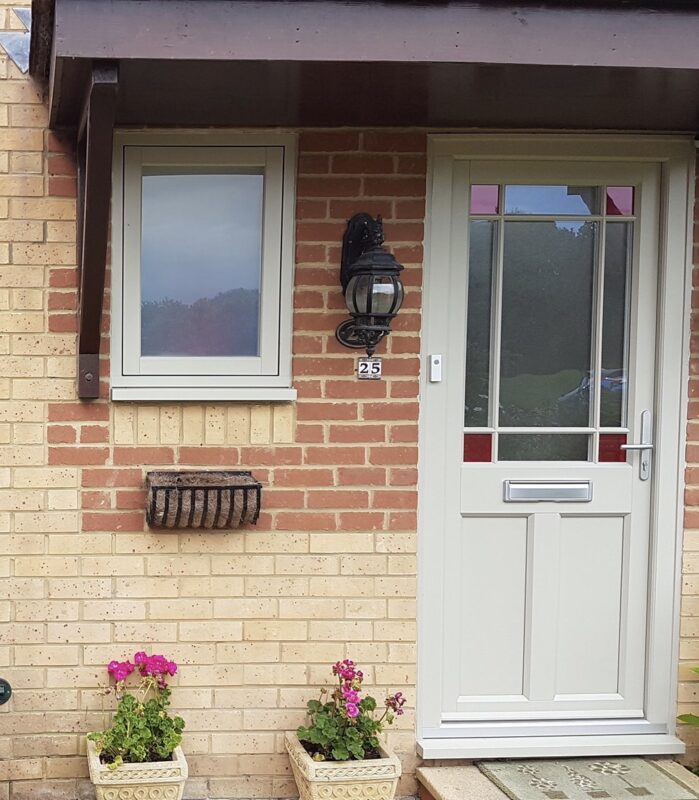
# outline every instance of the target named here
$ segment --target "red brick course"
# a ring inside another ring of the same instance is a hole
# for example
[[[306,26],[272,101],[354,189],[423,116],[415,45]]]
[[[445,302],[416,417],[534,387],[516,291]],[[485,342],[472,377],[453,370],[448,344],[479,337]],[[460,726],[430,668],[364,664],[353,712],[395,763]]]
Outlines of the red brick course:
[[[294,308],[293,379],[298,392],[296,444],[273,447],[118,445],[109,442],[110,403],[57,402],[49,404],[49,463],[57,465],[75,465],[82,468],[83,530],[136,530],[143,495],[136,491],[121,491],[108,503],[99,487],[140,487],[146,468],[175,466],[268,468],[264,515],[259,524],[278,530],[380,530],[404,519],[388,512],[393,494],[404,509],[415,508],[420,318],[425,197],[426,136],[414,131],[335,131],[301,131],[299,142]],[[356,354],[338,345],[333,328],[347,316],[338,280],[340,244],[348,216],[361,211],[383,215],[387,244],[405,264],[404,281],[408,288],[404,309],[394,323],[394,332],[377,350],[384,360],[385,379],[380,382],[358,382],[354,374]],[[49,329],[56,333],[76,330],[76,270],[61,267],[50,270],[48,303]],[[74,179],[74,162],[64,136],[48,134],[48,194],[67,196]],[[102,396],[107,398],[108,344],[106,340],[101,364]],[[377,487],[401,486],[401,491],[372,494]],[[414,530],[413,514],[406,514],[406,530]],[[382,511],[350,512],[371,506]],[[108,305],[106,301],[104,330],[108,330]]]

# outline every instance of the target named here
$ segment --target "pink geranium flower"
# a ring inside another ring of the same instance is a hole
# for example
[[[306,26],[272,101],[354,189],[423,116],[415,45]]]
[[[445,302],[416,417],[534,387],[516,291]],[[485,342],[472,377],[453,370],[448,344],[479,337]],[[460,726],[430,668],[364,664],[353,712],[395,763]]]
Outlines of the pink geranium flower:
[[[397,716],[404,714],[402,706],[407,702],[400,691],[385,698],[383,709],[377,709],[377,703],[373,697],[363,695],[364,674],[351,659],[346,659],[333,663],[332,672],[337,681],[333,690],[320,689],[320,699],[307,702],[309,724],[298,728],[297,735],[315,761],[373,758],[378,757],[381,743],[379,738],[385,726],[393,724]]]

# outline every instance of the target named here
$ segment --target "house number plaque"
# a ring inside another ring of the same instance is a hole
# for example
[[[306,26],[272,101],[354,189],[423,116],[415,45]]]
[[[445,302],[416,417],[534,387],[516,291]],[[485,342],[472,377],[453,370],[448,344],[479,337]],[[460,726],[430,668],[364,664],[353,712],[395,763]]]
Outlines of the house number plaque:
[[[357,370],[357,378],[363,380],[380,380],[382,377],[382,358],[362,358],[358,359]]]

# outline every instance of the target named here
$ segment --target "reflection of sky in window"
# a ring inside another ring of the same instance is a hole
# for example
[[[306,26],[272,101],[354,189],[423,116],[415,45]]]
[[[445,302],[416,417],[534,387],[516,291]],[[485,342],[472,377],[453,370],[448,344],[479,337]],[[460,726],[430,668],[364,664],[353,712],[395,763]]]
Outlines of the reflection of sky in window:
[[[249,174],[143,175],[142,190],[141,296],[142,301],[177,300],[187,304],[237,288],[260,289],[263,176]]]
[[[558,230],[566,230],[571,231],[578,234],[587,223],[579,220],[556,220],[554,224]]]
[[[505,214],[564,214],[587,215],[599,212],[599,191],[597,187],[577,187],[546,185],[508,185],[505,189]]]

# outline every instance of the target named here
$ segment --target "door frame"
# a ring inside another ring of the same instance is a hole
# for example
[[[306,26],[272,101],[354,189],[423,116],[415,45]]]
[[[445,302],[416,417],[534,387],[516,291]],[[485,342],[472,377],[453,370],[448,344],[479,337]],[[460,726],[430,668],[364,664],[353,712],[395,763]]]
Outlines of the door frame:
[[[428,180],[423,298],[423,318],[419,437],[417,748],[424,759],[683,753],[685,747],[675,734],[683,519],[683,501],[689,361],[689,326],[691,294],[694,145],[690,137],[626,135],[544,134],[435,134],[428,136]],[[444,482],[446,427],[445,415],[425,414],[426,401],[438,403],[441,383],[429,383],[427,372],[429,355],[443,352],[445,346],[444,299],[436,285],[459,258],[452,237],[453,173],[457,162],[488,159],[656,163],[661,166],[656,376],[656,443],[652,502],[646,683],[647,733],[641,725],[635,733],[613,733],[613,724],[597,721],[591,726],[581,723],[578,735],[543,735],[543,723],[489,723],[490,734],[496,726],[498,735],[474,738],[441,718],[442,588],[444,533]]]

